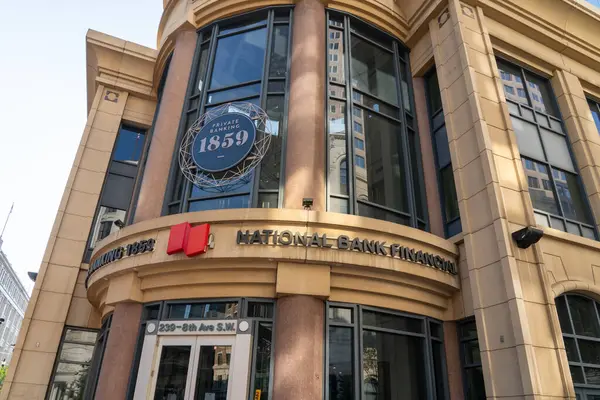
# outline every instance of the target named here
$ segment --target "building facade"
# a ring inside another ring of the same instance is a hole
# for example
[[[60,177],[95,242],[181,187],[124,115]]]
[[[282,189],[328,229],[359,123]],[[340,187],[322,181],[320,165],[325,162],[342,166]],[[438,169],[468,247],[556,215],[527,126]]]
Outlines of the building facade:
[[[155,50],[90,30],[87,36],[88,121],[65,189],[1,395],[2,399],[255,399],[294,400],[546,398],[597,399],[600,395],[600,250],[600,14],[594,4],[578,0],[205,0],[165,0]]]
[[[29,295],[13,269],[5,253],[0,249],[0,316],[3,320],[0,326],[0,361],[1,365],[8,365],[11,359],[17,341],[17,337],[22,323],[29,299]],[[0,237],[0,248],[2,244],[2,240]]]

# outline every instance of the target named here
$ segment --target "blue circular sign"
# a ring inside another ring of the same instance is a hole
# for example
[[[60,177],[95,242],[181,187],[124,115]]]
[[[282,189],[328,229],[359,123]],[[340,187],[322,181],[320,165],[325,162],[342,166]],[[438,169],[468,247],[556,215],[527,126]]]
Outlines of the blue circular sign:
[[[240,113],[228,113],[215,118],[207,122],[194,139],[192,149],[192,159],[199,169],[208,172],[220,172],[225,171],[235,166],[244,160],[252,150],[256,139],[256,128],[253,122],[247,115]]]

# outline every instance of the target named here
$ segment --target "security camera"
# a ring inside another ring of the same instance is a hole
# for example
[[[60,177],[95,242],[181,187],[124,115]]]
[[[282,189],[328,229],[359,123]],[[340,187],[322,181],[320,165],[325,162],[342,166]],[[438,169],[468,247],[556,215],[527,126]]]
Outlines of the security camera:
[[[308,209],[310,209],[313,205],[313,198],[303,198],[302,203],[303,208]]]
[[[123,229],[121,228],[125,227],[125,223],[122,220],[118,219],[113,222],[115,226],[116,225],[119,229]]]
[[[513,239],[515,240],[519,248],[525,249],[538,242],[542,238],[543,234],[543,230],[533,227],[529,226],[514,232],[512,234]]]

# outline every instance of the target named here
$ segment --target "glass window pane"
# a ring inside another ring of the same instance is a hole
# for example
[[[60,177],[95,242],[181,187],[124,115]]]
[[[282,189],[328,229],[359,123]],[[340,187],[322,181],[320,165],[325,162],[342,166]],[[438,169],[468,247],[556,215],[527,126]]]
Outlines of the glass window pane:
[[[365,165],[355,165],[355,186],[357,199],[368,201],[397,210],[408,211],[407,193],[402,156],[400,150],[400,125],[392,122],[375,114],[365,111],[365,116],[360,118],[354,117],[354,121],[365,127],[362,133],[354,131],[354,137],[365,141],[366,148],[363,155],[363,151],[356,151],[356,155],[363,156],[366,160]]]
[[[370,326],[388,329],[418,333],[424,333],[423,326],[423,320],[419,319],[372,311],[365,311],[363,313],[363,324],[366,326]]]
[[[199,63],[197,80],[198,82],[196,86],[195,93],[202,91],[204,85],[203,85],[205,78],[208,61],[208,57],[210,48],[210,43],[206,43],[201,46],[201,50]]]
[[[528,178],[529,191],[534,208],[556,215],[560,215],[553,190],[544,188],[543,179],[550,180],[548,170],[545,165],[523,158],[523,162],[526,174]],[[531,162],[534,167],[534,169],[527,168],[527,164]]]
[[[75,343],[63,343],[60,355],[60,361],[68,361],[82,363],[90,363],[93,353],[94,345],[87,345]]]
[[[431,336],[435,338],[442,339],[443,331],[442,333],[442,328],[441,324],[433,322],[430,322],[430,332]]]
[[[568,295],[567,299],[576,335],[580,335],[594,337],[600,337],[600,328],[594,306],[594,302],[590,299],[581,296],[573,295]]]
[[[588,207],[581,194],[581,189],[579,181],[576,175],[557,170],[553,170],[553,175],[555,171],[555,182],[559,199],[561,203],[565,217],[583,222],[592,223]]]
[[[562,126],[561,122],[558,121],[552,118],[549,118],[550,122],[550,128],[558,132],[563,133]]]
[[[511,119],[514,131],[516,135],[518,146],[521,153],[535,158],[539,160],[545,160],[545,158],[537,128],[534,124],[526,122],[513,116]]]
[[[569,361],[576,362],[580,362],[579,356],[577,350],[575,339],[566,337],[563,337],[565,345],[567,356]]]
[[[258,326],[258,333],[255,362],[255,372],[254,389],[253,394],[257,390],[261,390],[261,400],[269,400],[270,396],[269,391],[270,365],[272,350],[272,323],[261,322]]]
[[[257,27],[266,24],[266,19],[262,19],[258,21],[254,19],[250,19],[243,22],[236,22],[232,24],[221,26],[219,31],[219,35],[225,35],[233,33],[241,30],[250,29],[253,27]]]
[[[425,214],[426,200],[424,197],[424,193],[422,185],[424,184],[421,180],[419,171],[422,170],[419,157],[421,153],[419,145],[414,131],[408,129],[408,139],[410,160],[413,185],[412,184],[415,200],[416,216],[424,221],[426,217]]]
[[[176,400],[184,400],[188,369],[191,350],[191,346],[163,346],[161,356],[155,392],[155,400],[171,399]]]
[[[445,368],[443,355],[444,353],[443,343],[433,341],[432,344],[433,365],[434,369],[434,381],[437,399],[442,400],[446,398],[445,393],[445,387],[444,383],[445,379]]]
[[[111,234],[118,231],[120,229],[113,223],[118,220],[124,222],[127,211],[109,207],[101,206],[100,208],[93,227],[89,248],[94,248],[97,242],[105,238]]]
[[[467,389],[466,398],[468,400],[481,400],[486,398],[484,381],[481,367],[476,367],[474,368],[469,368],[465,370],[466,388]]]
[[[449,145],[447,135],[446,127],[442,126],[441,128],[434,133],[435,147],[437,157],[438,165],[441,169],[450,163],[451,163],[451,159],[449,149]]]
[[[229,374],[232,346],[201,346],[200,351],[196,383],[195,400],[202,400],[211,399],[218,400],[227,400]],[[164,399],[171,399],[168,396]]]
[[[394,69],[394,60],[392,54],[373,45],[353,35],[351,41],[352,67],[352,86],[382,99],[392,104],[398,105],[398,97],[396,77]]]
[[[589,104],[592,115],[597,129],[600,134],[600,108],[598,108],[598,104],[594,102],[590,101],[589,100]]]
[[[189,212],[222,209],[248,208],[250,200],[249,195],[243,195],[237,196],[209,199],[194,201],[190,202],[189,207]]]
[[[347,214],[349,213],[349,208],[348,201],[347,199],[343,199],[331,197],[330,200],[330,210],[328,211]]]
[[[584,369],[585,373],[585,377],[587,382],[587,384],[596,385],[600,385],[600,369],[598,368],[593,368],[585,367]]]
[[[189,305],[187,304],[171,304],[173,305],[169,305],[168,318],[171,319],[184,319],[189,317],[189,311],[188,309]]]
[[[97,336],[97,332],[93,331],[78,330],[72,329],[67,329],[64,339],[65,342],[77,342],[86,343],[94,345],[96,341]]]
[[[336,400],[354,400],[353,390],[354,386],[353,377],[353,341],[352,328],[338,327],[329,327],[329,363],[328,367],[329,381],[329,399]]]
[[[591,341],[579,339],[577,340],[583,363],[594,364],[600,364],[600,342]]]
[[[330,192],[334,194],[339,194],[348,195],[348,165],[346,155],[347,151],[346,132],[346,106],[344,102],[329,100],[330,107],[328,115],[329,160],[329,178]]]
[[[527,119],[532,121],[534,120],[533,111],[530,110],[524,107],[522,107],[521,110],[522,116]],[[541,124],[542,122],[542,121],[538,115],[538,120]],[[546,125],[547,123],[547,119],[548,118],[544,117],[546,121]]]
[[[253,85],[244,86],[208,94],[207,104],[214,104],[219,103],[250,97],[256,96],[260,95],[261,87],[261,83],[251,84]]]
[[[367,331],[363,331],[363,371],[362,369],[364,398],[369,399],[395,399],[399,398],[415,400],[427,398],[425,358],[423,342],[422,338]]]
[[[572,366],[571,364],[570,369],[571,375],[574,383],[579,383],[584,384],[585,382],[583,374],[582,368],[578,366]]]
[[[581,226],[583,236],[589,239],[595,240],[596,238],[595,232],[594,229],[582,226],[582,228]]]
[[[534,213],[534,215],[536,222],[538,226],[547,227],[551,226],[549,224],[548,217],[545,215],[537,213]]]
[[[273,303],[253,302],[248,302],[248,306],[247,317],[252,318],[272,318],[273,316],[274,307]]]
[[[430,115],[434,114],[442,108],[441,92],[440,92],[438,80],[436,72],[432,72],[426,79],[427,93],[427,98],[429,109]]]
[[[191,304],[189,318],[214,319],[224,319],[237,318],[238,310],[238,305],[237,301],[232,303],[205,303]]]
[[[559,218],[552,217],[550,218],[551,222],[551,227],[558,230],[565,231],[565,226],[563,220]]]
[[[409,217],[392,212],[373,206],[359,202],[358,205],[358,215],[366,217],[371,218],[382,220],[399,224],[410,226],[411,222]]]
[[[344,56],[345,52],[344,35],[342,31],[330,29],[328,44],[328,72],[329,80],[333,82],[342,83],[346,83],[345,65]]]
[[[463,343],[463,348],[465,360],[465,364],[469,365],[474,364],[481,364],[481,357],[479,345],[477,340],[474,340]]]
[[[460,332],[459,332],[461,341],[462,340],[473,339],[477,339],[477,334],[476,323],[474,320],[472,321],[465,322],[460,324]]]
[[[506,98],[513,101],[529,105],[529,103],[525,92],[520,69],[510,64],[506,64],[499,60],[498,63],[498,68],[500,72]]]
[[[352,312],[353,310],[351,309],[335,307],[329,307],[328,317],[331,321],[347,323],[353,323]]]
[[[215,89],[255,80],[260,80],[262,77],[266,43],[266,38],[267,28],[260,29],[224,38],[218,40],[210,88]]]
[[[120,161],[129,164],[137,166],[143,150],[145,136],[144,132],[135,130],[125,127],[120,128],[112,159],[115,161]]]
[[[549,83],[546,79],[540,78],[529,73],[526,74],[528,90],[532,99],[532,105],[535,110],[558,117],[556,110],[553,103],[553,96],[549,86]]]
[[[446,223],[454,219],[460,217],[455,183],[451,164],[440,171],[443,194],[443,199]]]
[[[573,234],[582,236],[581,235],[581,231],[580,233],[579,225],[567,221],[566,224],[567,228],[567,232]]]
[[[345,98],[346,94],[345,87],[331,84],[329,86],[329,95],[341,98]]]
[[[259,189],[279,189],[280,181],[281,159],[284,125],[284,96],[269,96],[267,99],[267,113],[269,118],[266,125],[266,132],[271,133],[271,142],[268,150],[261,163]]]
[[[566,303],[565,296],[560,296],[555,299],[555,302],[558,315],[562,332],[565,333],[573,333],[569,316]]]
[[[399,119],[399,113],[397,107],[392,107],[367,95],[361,93],[355,90],[352,97],[355,103],[360,104],[373,110],[392,117],[398,119]],[[364,112],[359,107],[359,110],[354,113]]]
[[[270,77],[285,77],[287,72],[288,41],[289,31],[289,25],[275,25],[273,32],[272,47],[269,74]]]
[[[279,195],[276,193],[259,193],[258,200],[258,207],[261,208],[278,208],[278,203]]]
[[[268,84],[268,92],[285,92],[285,81],[283,80],[278,80],[276,81],[270,81]]]
[[[541,133],[544,146],[549,162],[556,166],[570,171],[574,171],[574,169],[571,156],[568,149],[566,139],[565,137],[551,132],[545,129],[541,129]]]
[[[84,392],[89,372],[90,366],[86,365],[66,363],[59,363],[57,366],[49,396],[49,400],[59,400],[82,399],[84,398]]]

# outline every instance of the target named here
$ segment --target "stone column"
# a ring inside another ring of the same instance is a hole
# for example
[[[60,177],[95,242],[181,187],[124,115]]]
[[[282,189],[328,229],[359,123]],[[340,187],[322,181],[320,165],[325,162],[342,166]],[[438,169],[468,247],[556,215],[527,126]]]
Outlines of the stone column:
[[[275,339],[273,400],[313,400],[322,399],[323,394],[324,346],[324,301],[312,296],[294,295],[278,299],[276,309]]]
[[[130,302],[116,304],[105,350],[96,392],[95,400],[102,400],[125,399],[139,330],[143,306],[139,303],[135,303]]]
[[[461,400],[465,398],[464,395],[462,375],[462,370],[460,356],[460,351],[458,339],[457,324],[454,322],[444,322],[443,326],[444,334],[444,347],[446,359],[446,366],[448,382],[448,392],[449,390],[451,400]]]
[[[156,119],[141,187],[134,218],[134,222],[160,217],[169,174],[180,121],[184,104],[198,34],[192,30],[183,30],[176,36],[175,47],[164,88],[158,115]]]
[[[464,237],[469,281],[478,333],[487,398],[538,398],[572,396],[568,365],[560,354],[564,351],[552,300],[544,282],[545,270],[538,244],[525,250],[517,248],[510,233],[535,223],[528,187],[497,67],[493,50],[482,9],[453,0],[449,0],[447,9],[429,24],[442,97]]]
[[[314,200],[312,209],[319,211],[325,210],[326,201],[325,178],[325,58],[326,35],[324,6],[320,0],[298,0],[294,11],[293,40],[291,52],[290,90],[289,98],[288,129],[284,194],[284,208],[302,208],[302,199],[308,197]]]

